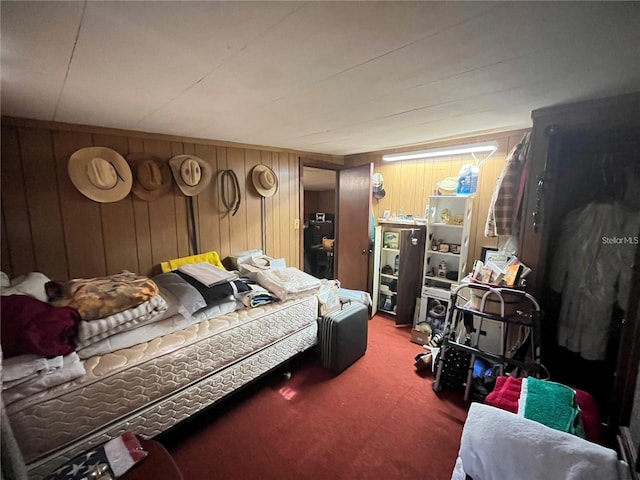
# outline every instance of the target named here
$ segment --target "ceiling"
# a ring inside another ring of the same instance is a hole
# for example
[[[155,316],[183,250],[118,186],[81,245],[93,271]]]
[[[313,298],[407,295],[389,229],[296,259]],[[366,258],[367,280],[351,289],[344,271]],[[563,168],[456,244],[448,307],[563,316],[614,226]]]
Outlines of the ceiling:
[[[532,109],[639,90],[640,78],[640,2],[267,2],[1,2],[1,107],[3,115],[236,142],[339,155],[372,151],[475,133],[529,127]]]

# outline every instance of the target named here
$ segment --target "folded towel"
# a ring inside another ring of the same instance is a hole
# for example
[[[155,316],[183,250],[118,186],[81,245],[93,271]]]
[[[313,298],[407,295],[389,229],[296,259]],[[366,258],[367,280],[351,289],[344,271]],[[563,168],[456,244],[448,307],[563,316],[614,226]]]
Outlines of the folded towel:
[[[211,287],[223,283],[232,281],[238,279],[238,273],[230,272],[206,262],[199,263],[181,265],[177,270],[182,273],[188,275],[201,283],[207,287]]]
[[[488,394],[485,399],[485,403],[508,411],[512,413],[518,413],[518,403],[520,396],[522,378],[518,378],[509,376],[499,376],[496,380],[496,384],[494,390]]]
[[[618,461],[616,452],[573,435],[549,428],[539,423],[491,406],[472,402],[463,430],[459,454],[465,473],[474,479],[491,480],[517,479],[526,480],[558,480],[606,479],[613,480],[626,478],[623,472],[627,465]]]
[[[294,267],[288,267],[283,269],[262,271],[257,274],[257,282],[262,286],[274,294],[283,301],[298,296],[308,295],[314,293],[319,289],[321,284],[320,280]]]
[[[241,302],[245,306],[254,308],[259,306],[278,301],[280,300],[267,290],[259,285],[253,284],[248,284],[251,290],[246,292],[240,292],[235,294],[235,298]]]
[[[518,410],[518,415],[541,423],[557,430],[574,434],[584,437],[584,432],[581,424],[579,408],[576,403],[575,392],[568,386],[549,381],[541,380],[531,377],[522,380],[521,391]]]
[[[32,354],[25,354],[5,359],[3,359],[2,370],[2,380],[3,384],[21,379],[28,378],[41,372],[46,372],[57,369],[62,367],[64,358],[60,355],[52,358],[47,358]]]
[[[46,373],[42,373],[3,391],[2,398],[5,405],[8,405],[14,402],[48,389],[67,382],[82,376],[86,373],[83,363],[76,352],[72,353],[63,357],[63,367]]]

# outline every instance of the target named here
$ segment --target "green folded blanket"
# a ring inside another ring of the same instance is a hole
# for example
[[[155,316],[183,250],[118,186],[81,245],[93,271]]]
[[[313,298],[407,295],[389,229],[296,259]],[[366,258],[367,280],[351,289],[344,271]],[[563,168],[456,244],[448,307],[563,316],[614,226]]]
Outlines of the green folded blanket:
[[[576,402],[575,392],[565,385],[549,381],[541,380],[529,376],[523,383],[527,387],[522,389],[520,401],[519,414],[522,414],[522,409],[524,404],[524,417],[533,420],[560,431],[574,434],[584,438],[585,436],[581,421],[580,412]]]

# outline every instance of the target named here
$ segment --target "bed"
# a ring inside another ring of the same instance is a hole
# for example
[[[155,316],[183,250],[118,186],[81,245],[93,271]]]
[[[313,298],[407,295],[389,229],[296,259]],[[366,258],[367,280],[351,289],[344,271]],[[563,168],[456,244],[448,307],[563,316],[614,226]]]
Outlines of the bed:
[[[29,478],[42,478],[80,453],[128,431],[147,437],[153,437],[199,411],[215,403],[317,343],[318,288],[304,288],[299,281],[286,300],[260,305],[252,308],[236,302],[238,308],[207,313],[207,308],[189,313],[169,302],[169,307],[160,321],[131,330],[137,334],[131,341],[123,332],[90,345],[94,349],[83,355],[82,363],[86,373],[72,380],[11,402],[5,406],[12,430],[29,472]]]

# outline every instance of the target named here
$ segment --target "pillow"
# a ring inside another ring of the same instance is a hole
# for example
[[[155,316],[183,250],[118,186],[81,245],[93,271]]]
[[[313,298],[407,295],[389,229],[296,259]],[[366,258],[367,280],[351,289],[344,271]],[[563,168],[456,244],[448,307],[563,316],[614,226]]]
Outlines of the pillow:
[[[186,317],[190,316],[195,312],[207,306],[206,302],[200,293],[180,276],[177,271],[164,273],[152,277],[152,280],[156,283],[163,293],[166,298],[172,297],[177,305],[177,310]],[[169,315],[165,314],[165,318],[169,318]]]
[[[47,302],[47,296],[44,285],[51,280],[48,277],[39,272],[32,272],[24,276],[14,279],[11,286],[1,288],[1,294],[5,296],[10,295],[27,295],[37,299],[43,302]]]
[[[205,253],[171,260],[161,263],[161,269],[163,273],[166,273],[178,269],[181,265],[208,262],[222,269],[224,269],[217,251],[211,251]]]
[[[230,296],[234,296],[237,293],[249,291],[251,289],[248,284],[243,281],[239,280],[227,282],[208,287],[192,277],[177,270],[174,272],[192,286],[199,292],[204,299],[207,305],[211,305]]]
[[[78,480],[90,478],[103,478],[104,474],[109,474],[111,478],[117,478],[123,475],[132,467],[147,456],[148,452],[144,450],[136,436],[130,432],[126,432],[121,435],[92,450],[86,452],[76,457],[48,476],[45,480]]]

